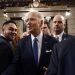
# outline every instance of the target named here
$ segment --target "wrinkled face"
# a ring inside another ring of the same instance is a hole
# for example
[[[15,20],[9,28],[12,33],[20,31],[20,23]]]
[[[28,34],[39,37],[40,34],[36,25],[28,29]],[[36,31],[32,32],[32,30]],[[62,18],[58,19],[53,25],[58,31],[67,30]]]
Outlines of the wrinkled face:
[[[28,17],[27,15],[27,21],[26,19],[28,30],[29,28],[30,33],[34,34],[38,34],[36,33],[40,32],[41,22],[41,20],[36,13],[32,12],[33,13],[29,13]]]
[[[3,26],[3,33],[6,38],[11,41],[16,37],[17,32],[17,28],[15,24],[11,23],[10,23],[7,25]]]
[[[53,20],[52,27],[51,27],[53,32],[56,34],[59,34],[64,30],[65,26],[64,27],[65,22],[64,17],[58,15],[56,16],[55,16]]]

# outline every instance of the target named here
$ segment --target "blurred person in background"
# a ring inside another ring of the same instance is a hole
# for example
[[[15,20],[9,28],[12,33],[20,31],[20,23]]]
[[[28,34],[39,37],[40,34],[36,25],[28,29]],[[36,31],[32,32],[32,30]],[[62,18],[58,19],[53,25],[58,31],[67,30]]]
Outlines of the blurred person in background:
[[[23,38],[31,34],[30,33],[30,32],[27,26],[26,27],[26,31],[22,33],[21,38]]]
[[[44,23],[41,28],[44,34],[46,34],[51,35],[49,23],[46,19],[44,22]]]
[[[21,35],[19,25],[17,25],[17,33],[15,37],[12,42],[13,47],[16,48],[17,44],[17,43],[21,38],[20,37]],[[15,51],[14,52],[15,54]]]

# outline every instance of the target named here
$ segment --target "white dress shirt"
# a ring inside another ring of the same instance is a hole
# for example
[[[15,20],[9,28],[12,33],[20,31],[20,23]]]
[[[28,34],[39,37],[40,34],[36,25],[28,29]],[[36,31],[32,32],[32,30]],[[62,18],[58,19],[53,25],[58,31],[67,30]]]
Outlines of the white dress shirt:
[[[36,37],[38,41],[37,40],[38,46],[38,63],[40,58],[41,52],[42,42],[43,32],[42,32]],[[34,35],[31,34],[32,46],[33,48],[34,37],[35,39]]]
[[[55,39],[59,38],[58,41],[61,42],[62,41],[62,37],[64,33],[64,31],[58,35],[53,34],[53,37],[57,38]]]

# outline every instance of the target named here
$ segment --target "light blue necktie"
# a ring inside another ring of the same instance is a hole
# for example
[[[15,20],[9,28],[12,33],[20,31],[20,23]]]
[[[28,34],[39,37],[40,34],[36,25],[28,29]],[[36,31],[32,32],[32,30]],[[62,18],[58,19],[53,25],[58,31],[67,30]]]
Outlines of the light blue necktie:
[[[38,65],[38,44],[37,43],[38,39],[36,38],[34,38],[33,43],[33,52],[36,65]]]

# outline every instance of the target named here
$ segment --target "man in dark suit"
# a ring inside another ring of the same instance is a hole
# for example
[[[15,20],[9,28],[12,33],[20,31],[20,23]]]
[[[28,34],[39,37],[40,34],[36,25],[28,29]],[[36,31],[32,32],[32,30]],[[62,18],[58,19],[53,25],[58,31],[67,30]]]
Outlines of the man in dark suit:
[[[13,21],[8,21],[4,22],[4,23],[2,27],[2,30],[3,32],[0,37],[0,75],[1,75],[1,74],[9,65],[13,57],[13,56],[12,48],[9,42],[12,41],[13,38],[14,40],[16,33],[15,29],[16,30],[17,30],[16,23]]]
[[[53,37],[55,37],[60,43],[62,40],[66,40],[72,38],[73,36],[68,34],[64,32],[65,26],[65,19],[62,15],[58,14],[57,16],[56,14],[50,24],[52,25],[50,25],[51,27],[51,32]]]
[[[28,12],[27,18],[26,23],[27,21],[27,26],[29,29],[30,33],[31,34],[21,39],[18,43],[17,49],[16,56],[12,64],[11,65],[3,75],[44,75],[44,67],[48,67],[49,61],[50,61],[50,57],[53,47],[53,46],[57,41],[52,37],[48,35],[44,35],[42,31],[41,32],[41,27],[43,23],[42,17],[40,13],[36,11],[31,11],[33,12]],[[35,52],[34,50],[34,46],[33,48],[34,44],[34,38],[38,39],[37,40],[38,52]],[[38,55],[38,60],[37,58],[37,56],[35,60],[35,54]],[[37,63],[36,64],[36,59],[37,59]]]
[[[54,48],[51,58],[49,68],[46,75],[75,75],[75,38],[73,38],[62,42],[58,44],[56,44],[56,46]]]

